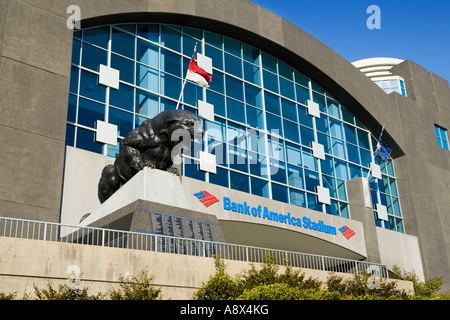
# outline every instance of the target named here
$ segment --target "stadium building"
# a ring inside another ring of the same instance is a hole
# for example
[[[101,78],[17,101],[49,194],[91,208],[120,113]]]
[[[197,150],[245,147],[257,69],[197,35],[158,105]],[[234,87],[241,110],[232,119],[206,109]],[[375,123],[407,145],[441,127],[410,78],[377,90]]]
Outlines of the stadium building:
[[[255,248],[264,248],[349,261],[347,269],[355,267],[354,260],[415,271],[421,279],[442,276],[445,290],[450,288],[450,164],[447,129],[450,125],[450,89],[447,81],[410,60],[379,58],[350,63],[323,43],[284,19],[247,0],[213,1],[140,0],[136,1],[45,1],[34,4],[18,0],[7,0],[0,3],[0,139],[2,147],[0,173],[0,210],[5,230],[20,220],[56,223],[60,237],[70,237],[75,230],[90,227],[128,231],[134,234],[169,236],[169,252],[175,253],[173,238],[192,239]],[[112,163],[121,150],[121,140],[134,128],[163,111],[176,108],[179,100],[179,109],[190,111],[201,118],[205,135],[191,143],[191,149],[183,151],[179,176],[155,169],[145,168],[101,205],[97,197],[97,187],[102,168]],[[196,60],[213,76],[207,89],[189,81],[183,86],[190,59],[197,44]],[[382,141],[393,148],[387,160],[375,155],[381,132]],[[115,237],[113,243],[119,246],[131,239]]]

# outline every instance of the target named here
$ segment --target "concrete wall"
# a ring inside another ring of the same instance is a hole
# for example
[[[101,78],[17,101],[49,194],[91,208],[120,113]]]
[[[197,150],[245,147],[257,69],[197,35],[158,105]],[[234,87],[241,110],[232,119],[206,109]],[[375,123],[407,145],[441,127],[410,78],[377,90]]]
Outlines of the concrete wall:
[[[152,284],[157,288],[161,288],[163,299],[191,299],[194,292],[215,273],[214,260],[210,258],[142,251],[127,249],[111,248],[43,241],[0,237],[0,291],[7,293],[16,292],[19,299],[28,293],[33,297],[34,285],[41,289],[46,288],[48,282],[52,282],[55,289],[60,284],[65,284],[72,271],[76,265],[81,272],[81,287],[87,287],[89,294],[105,293],[112,288],[118,288],[119,276],[137,275],[145,266],[153,278]],[[225,260],[227,273],[233,276],[245,270],[250,269],[251,265],[245,262]],[[325,282],[329,273],[317,270],[302,269],[306,276],[316,278]],[[408,291],[413,290],[411,281],[397,281],[397,287]],[[352,275],[336,273],[347,277]]]
[[[450,199],[449,195],[450,177],[450,157],[449,151],[442,148],[437,143],[434,125],[436,124],[450,130],[450,91],[448,81],[409,60],[402,63],[392,68],[391,73],[404,77],[408,98],[404,97],[396,93],[391,95],[395,100],[399,108],[400,119],[398,125],[403,132],[405,156],[395,160],[394,164],[398,180],[398,186],[406,232],[418,237],[420,247],[422,252],[423,266],[426,278],[442,276],[445,283],[443,289],[450,290]]]

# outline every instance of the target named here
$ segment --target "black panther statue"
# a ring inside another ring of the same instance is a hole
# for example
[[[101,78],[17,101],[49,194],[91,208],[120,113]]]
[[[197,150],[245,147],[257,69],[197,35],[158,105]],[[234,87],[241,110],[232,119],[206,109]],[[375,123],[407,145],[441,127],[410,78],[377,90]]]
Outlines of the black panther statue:
[[[122,150],[118,155],[113,165],[107,165],[103,170],[98,186],[98,197],[101,204],[105,201],[125,183],[146,166],[179,174],[177,169],[172,167],[172,151],[176,145],[182,142],[187,149],[190,145],[190,141],[182,141],[184,136],[189,136],[190,139],[199,138],[203,135],[203,131],[200,119],[191,112],[183,110],[168,110],[160,113],[153,118],[144,121],[141,125],[130,132],[122,141]]]

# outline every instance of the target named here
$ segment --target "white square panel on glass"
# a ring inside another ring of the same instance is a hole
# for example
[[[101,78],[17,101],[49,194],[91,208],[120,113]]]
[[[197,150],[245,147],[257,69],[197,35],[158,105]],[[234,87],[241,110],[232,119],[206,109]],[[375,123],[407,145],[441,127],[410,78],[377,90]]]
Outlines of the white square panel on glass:
[[[199,152],[200,166],[200,170],[216,174],[216,155],[201,151]]]
[[[200,100],[198,102],[198,113],[199,117],[201,117],[212,122],[214,121],[214,105],[208,103]]]
[[[316,117],[320,118],[320,112],[319,105],[315,102],[311,100],[307,100],[307,102],[308,114]]]
[[[314,157],[323,160],[325,160],[325,156],[324,147],[323,145],[313,141],[312,143],[313,153]]]
[[[388,221],[388,215],[386,206],[380,204],[376,204],[377,214],[377,218],[380,220]]]
[[[101,64],[100,63],[99,76],[99,83],[113,88],[115,89],[119,89],[119,83],[120,71]]]
[[[381,179],[382,178],[381,173],[381,169],[379,165],[375,163],[371,163],[372,176],[377,179]]]
[[[212,74],[213,73],[212,64],[212,59],[202,54],[198,53],[197,54],[197,60],[196,60],[199,67],[206,71],[208,74]]]
[[[117,144],[117,132],[118,128],[117,125],[112,124],[97,120],[96,125],[96,142],[99,142],[108,144],[116,146]]]
[[[316,186],[316,190],[318,195],[318,201],[321,203],[329,205],[331,204],[329,189],[324,187],[318,186]]]

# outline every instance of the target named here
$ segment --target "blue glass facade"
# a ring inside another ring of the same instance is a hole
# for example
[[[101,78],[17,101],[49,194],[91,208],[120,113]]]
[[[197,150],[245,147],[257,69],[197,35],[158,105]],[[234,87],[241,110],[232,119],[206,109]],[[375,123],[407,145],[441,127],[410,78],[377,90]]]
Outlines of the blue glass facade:
[[[73,42],[72,66],[66,141],[67,145],[114,157],[120,152],[120,142],[127,133],[148,118],[162,111],[175,108],[194,46],[198,42],[198,52],[213,59],[213,80],[206,89],[187,82],[181,101],[181,108],[197,113],[197,101],[202,100],[214,105],[215,122],[204,120],[204,127],[209,134],[185,155],[182,170],[183,175],[257,195],[342,217],[350,218],[345,182],[356,177],[366,177],[372,160],[380,165],[383,179],[369,178],[372,195],[375,221],[378,226],[404,233],[393,162],[390,158],[387,164],[372,156],[376,141],[369,132],[345,107],[309,78],[278,59],[256,48],[233,39],[203,30],[172,25],[154,24],[129,24],[105,26],[75,31]],[[95,142],[95,124],[99,120],[118,125],[118,140],[115,146]],[[98,73],[100,63],[120,71],[120,84],[118,90],[98,84]],[[216,155],[218,173],[212,174],[198,170],[198,150],[205,150]],[[316,186],[329,188],[331,205],[318,202]],[[376,220],[376,203],[386,205],[389,221]],[[325,160],[313,156],[312,141],[324,146]],[[308,99],[319,104],[320,117],[310,116],[307,106]]]

